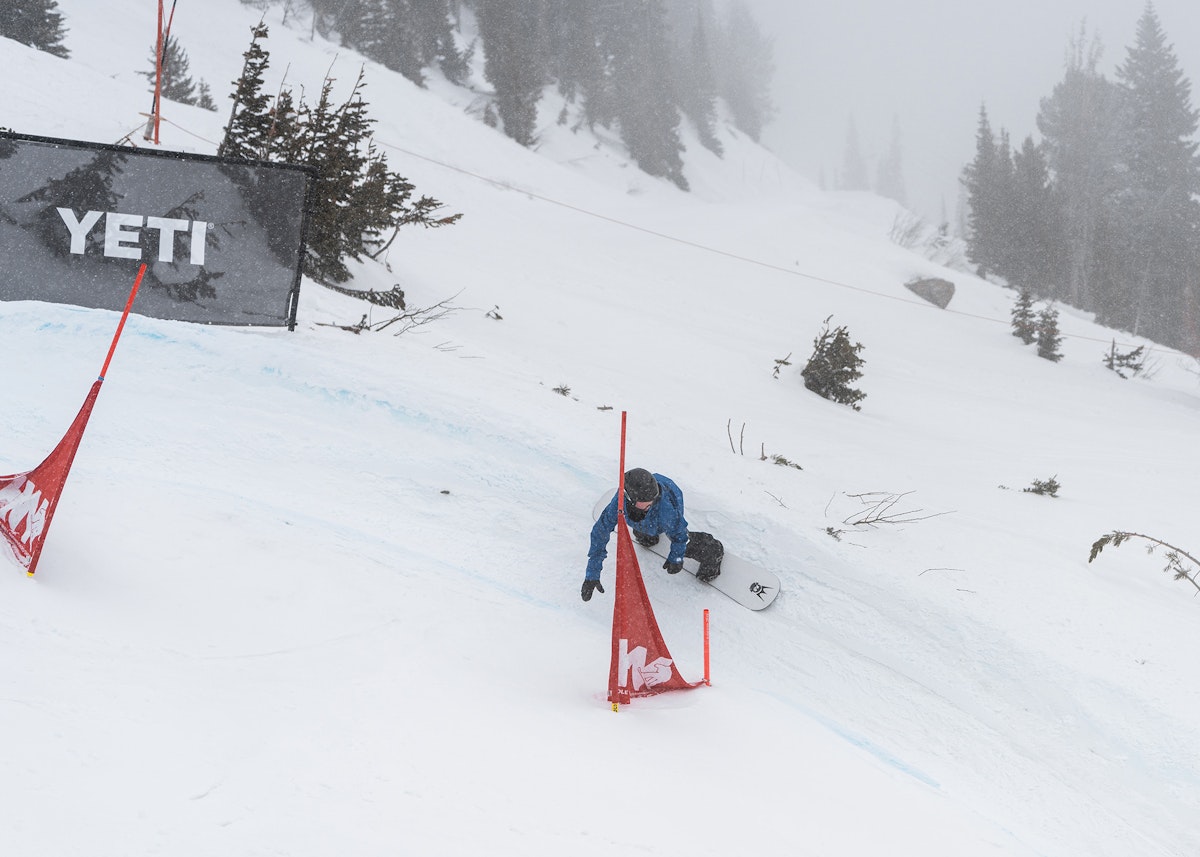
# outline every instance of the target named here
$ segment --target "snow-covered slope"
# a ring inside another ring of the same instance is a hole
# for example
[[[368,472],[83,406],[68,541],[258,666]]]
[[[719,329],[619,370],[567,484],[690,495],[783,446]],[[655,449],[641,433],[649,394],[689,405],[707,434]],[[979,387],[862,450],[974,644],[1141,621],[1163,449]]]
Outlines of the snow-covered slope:
[[[1091,541],[1118,526],[1192,547],[1193,434],[1200,403],[1193,360],[1158,348],[1154,378],[1123,381],[1099,362],[1113,334],[1064,309],[1064,361],[1050,364],[1008,334],[1009,293],[911,254],[886,240],[896,210],[874,197],[821,194],[756,145],[728,133],[724,160],[689,147],[690,195],[635,171],[612,143],[562,127],[548,98],[539,150],[524,150],[472,117],[479,94],[434,81],[425,91],[368,63],[368,95],[393,167],[465,217],[454,228],[401,234],[384,265],[361,266],[356,288],[404,287],[412,306],[448,300],[459,310],[415,331],[351,334],[335,326],[389,315],[305,282],[297,331],[229,330],[131,318],[78,456],[35,580],[0,572],[1,827],[8,851],[32,855],[726,854],[1118,857],[1196,854],[1200,692],[1191,647],[1200,613],[1189,586],[1159,572],[1163,560],[1127,546],[1086,563]],[[699,677],[701,610],[713,611],[713,687],[636,702],[614,716],[605,702],[612,594],[579,601],[592,503],[616,479],[620,411],[630,413],[629,463],[672,475],[687,491],[692,523],[781,575],[785,591],[767,612],[752,615],[695,582],[644,569],[659,621],[684,674]],[[67,62],[0,40],[9,82],[0,94],[0,122],[22,132],[113,142],[141,125],[154,14],[145,2],[59,0],[70,30]],[[0,305],[5,371],[0,473],[32,468],[60,437],[94,378],[117,321],[114,314],[35,302]],[[180,1],[173,30],[223,105],[217,113],[169,105],[163,146],[212,153],[257,10],[232,0]],[[316,38],[295,4],[267,9],[273,72],[313,93],[328,69],[349,86],[362,60]],[[805,391],[798,372],[828,316],[866,346],[861,413]],[[917,273],[951,277],[958,292],[945,312],[920,301],[901,285]],[[922,519],[910,524],[851,525],[882,494]],[[1020,490],[1054,475],[1063,486],[1057,499]]]

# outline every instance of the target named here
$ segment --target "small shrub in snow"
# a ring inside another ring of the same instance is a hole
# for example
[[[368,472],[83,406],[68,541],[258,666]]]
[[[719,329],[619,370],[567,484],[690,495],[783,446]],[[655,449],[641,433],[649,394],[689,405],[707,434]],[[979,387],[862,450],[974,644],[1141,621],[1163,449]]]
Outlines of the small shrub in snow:
[[[859,402],[867,395],[850,385],[862,376],[863,359],[859,355],[864,346],[860,343],[852,343],[846,327],[840,326],[830,331],[828,316],[823,330],[814,341],[814,350],[801,373],[806,387],[826,399],[860,410]]]
[[[1055,475],[1046,480],[1034,479],[1030,487],[1023,489],[1023,493],[1030,493],[1055,497],[1061,485],[1057,480]]]
[[[1140,346],[1127,352],[1119,352],[1116,347],[1114,338],[1109,352],[1104,356],[1104,365],[1122,378],[1136,377],[1145,371],[1147,358],[1144,354],[1144,346]]]

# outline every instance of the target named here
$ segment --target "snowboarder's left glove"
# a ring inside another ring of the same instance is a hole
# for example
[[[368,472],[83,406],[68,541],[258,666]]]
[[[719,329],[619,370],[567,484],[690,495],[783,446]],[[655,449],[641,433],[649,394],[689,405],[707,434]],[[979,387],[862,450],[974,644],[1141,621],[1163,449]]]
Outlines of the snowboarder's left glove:
[[[581,596],[583,601],[586,602],[590,600],[594,590],[598,590],[602,595],[605,591],[599,580],[595,580],[585,579],[581,588]]]
[[[663,567],[669,574],[676,574],[683,570],[683,562],[681,561],[673,562],[669,560],[664,562]]]

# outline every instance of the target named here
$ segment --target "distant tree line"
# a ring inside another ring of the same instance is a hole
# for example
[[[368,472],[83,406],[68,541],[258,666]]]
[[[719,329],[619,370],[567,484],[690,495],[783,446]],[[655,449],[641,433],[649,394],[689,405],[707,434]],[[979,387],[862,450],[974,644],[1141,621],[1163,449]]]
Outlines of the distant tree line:
[[[685,117],[693,123],[702,145],[719,155],[723,153],[717,132],[718,98],[723,101],[734,127],[756,141],[772,114],[769,91],[773,70],[772,47],[742,0],[731,0],[719,16],[711,0],[364,0],[313,0],[314,27],[423,86],[427,69],[438,68],[451,82],[465,83],[475,48],[482,50],[484,76],[494,92],[483,118],[526,147],[537,143],[539,104],[548,86],[555,86],[569,104],[578,105],[582,123],[616,130],[641,170],[688,188],[682,169],[680,122]],[[480,44],[460,45],[464,14],[474,15]],[[570,121],[565,110],[556,119]]]
[[[996,274],[1014,287],[1094,313],[1100,323],[1195,353],[1200,349],[1200,163],[1195,140],[1199,113],[1191,106],[1189,81],[1184,77],[1152,4],[1147,6],[1138,23],[1135,40],[1111,81],[1097,70],[1101,49],[1082,31],[1070,44],[1065,76],[1042,102],[1037,119],[1041,142],[1029,136],[1016,148],[1005,130],[993,131],[985,108],[980,109],[974,160],[962,171],[968,206],[968,256],[983,275]]]
[[[889,147],[878,163],[873,183],[870,174],[870,170],[860,144],[857,126],[852,116],[848,124],[841,169],[835,180],[835,188],[839,190],[858,191],[872,190],[879,195],[892,199],[907,206],[907,195],[903,174],[903,152],[899,116],[893,118]]]

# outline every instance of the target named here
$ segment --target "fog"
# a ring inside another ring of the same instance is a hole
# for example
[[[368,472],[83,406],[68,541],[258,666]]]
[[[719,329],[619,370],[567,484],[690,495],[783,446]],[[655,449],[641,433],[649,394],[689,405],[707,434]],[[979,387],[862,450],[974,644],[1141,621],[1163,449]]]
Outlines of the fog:
[[[961,3],[950,0],[910,0],[902,5],[879,0],[843,0],[835,4],[802,0],[745,0],[766,32],[774,37],[776,73],[774,99],[778,112],[763,134],[766,144],[805,175],[833,189],[841,168],[849,123],[853,118],[862,150],[872,170],[890,146],[894,118],[899,120],[908,205],[929,220],[956,219],[960,170],[973,156],[979,107],[984,103],[994,129],[1006,128],[1016,144],[1035,131],[1038,105],[1062,77],[1067,46],[1086,20],[1088,34],[1098,36],[1103,47],[1101,68],[1108,77],[1123,62],[1146,4],[1141,0],[1015,0],[1003,4]],[[1158,0],[1153,5],[1183,71],[1194,86],[1200,78],[1200,5],[1193,0]]]

